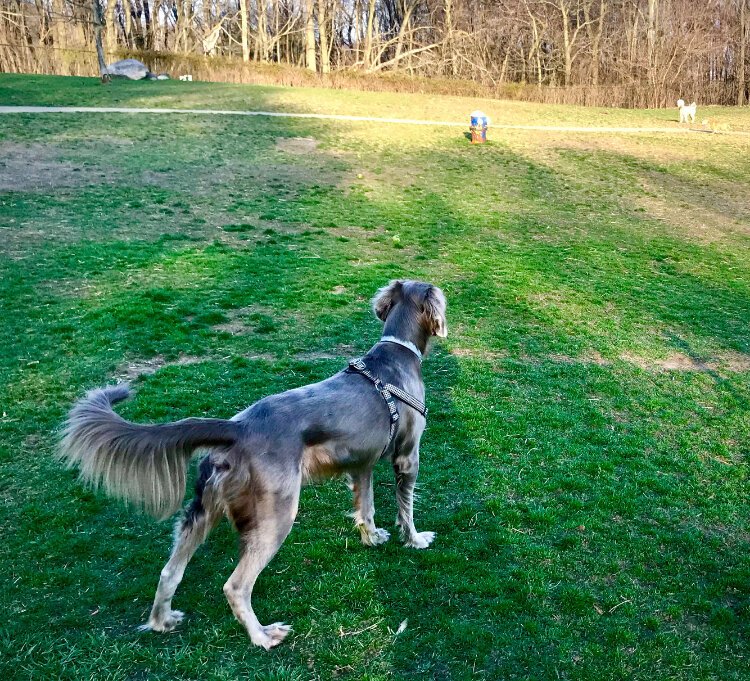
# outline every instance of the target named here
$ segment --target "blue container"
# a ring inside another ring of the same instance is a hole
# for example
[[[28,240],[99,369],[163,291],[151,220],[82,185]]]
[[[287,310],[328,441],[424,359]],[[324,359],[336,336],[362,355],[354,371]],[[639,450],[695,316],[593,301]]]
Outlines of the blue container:
[[[470,121],[471,141],[473,144],[486,142],[486,134],[489,123],[488,117],[482,111],[475,111],[470,116]]]
[[[488,117],[480,112],[476,112],[471,115],[471,127],[480,128],[486,128],[488,125]]]

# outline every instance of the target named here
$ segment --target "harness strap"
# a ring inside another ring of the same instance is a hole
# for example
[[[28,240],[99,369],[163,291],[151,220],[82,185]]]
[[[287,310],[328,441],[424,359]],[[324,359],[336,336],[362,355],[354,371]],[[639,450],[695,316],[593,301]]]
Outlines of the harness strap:
[[[350,373],[358,373],[373,383],[381,396],[388,406],[390,423],[389,439],[383,451],[384,454],[390,444],[395,434],[397,423],[399,419],[399,413],[393,396],[415,409],[421,414],[426,417],[428,411],[424,404],[398,387],[388,383],[383,384],[378,377],[371,373],[362,359],[351,360],[346,371]]]
[[[427,407],[421,402],[409,394],[397,387],[391,384],[385,384],[385,388],[396,397],[396,398],[410,406],[416,410],[423,416],[426,418],[428,411]]]

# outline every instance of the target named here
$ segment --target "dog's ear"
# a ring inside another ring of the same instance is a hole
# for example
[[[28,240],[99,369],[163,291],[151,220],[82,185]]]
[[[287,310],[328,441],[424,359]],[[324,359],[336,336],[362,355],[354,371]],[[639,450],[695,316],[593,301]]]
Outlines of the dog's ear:
[[[423,312],[425,319],[426,327],[432,336],[447,337],[447,323],[445,314],[446,310],[446,300],[442,290],[434,286],[430,286],[427,290],[423,303]]]
[[[393,280],[386,286],[382,288],[377,292],[372,301],[373,309],[376,315],[381,321],[385,322],[390,311],[399,300],[401,296],[403,288],[403,282],[399,280]]]

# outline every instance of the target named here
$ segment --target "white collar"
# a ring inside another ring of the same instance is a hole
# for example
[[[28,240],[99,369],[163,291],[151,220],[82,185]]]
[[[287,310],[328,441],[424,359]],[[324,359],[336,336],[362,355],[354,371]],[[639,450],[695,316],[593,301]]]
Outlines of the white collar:
[[[418,358],[421,364],[422,358],[422,354],[419,350],[414,343],[400,339],[394,336],[389,335],[381,337],[380,342],[388,342],[398,344],[408,349],[414,353]]]

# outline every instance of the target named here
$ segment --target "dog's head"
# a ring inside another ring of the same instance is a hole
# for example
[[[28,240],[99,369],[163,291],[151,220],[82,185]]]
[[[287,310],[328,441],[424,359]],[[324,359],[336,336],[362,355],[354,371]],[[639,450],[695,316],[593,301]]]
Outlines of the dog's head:
[[[683,108],[685,105],[685,101],[682,99],[678,99],[677,102],[677,107],[679,108]]]
[[[417,316],[418,322],[428,336],[447,337],[446,304],[446,299],[441,289],[428,283],[410,280],[394,280],[377,292],[372,302],[375,314],[384,323],[396,309],[400,308],[408,314]]]

